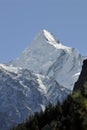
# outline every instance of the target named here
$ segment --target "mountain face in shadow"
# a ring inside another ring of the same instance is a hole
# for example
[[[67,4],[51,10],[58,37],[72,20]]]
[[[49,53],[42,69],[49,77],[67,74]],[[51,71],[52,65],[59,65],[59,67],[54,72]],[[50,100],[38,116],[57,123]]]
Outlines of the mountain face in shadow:
[[[75,82],[74,91],[75,91],[79,89],[83,91],[84,87],[84,85],[87,81],[87,59],[85,60],[84,60],[81,73],[76,83]]]

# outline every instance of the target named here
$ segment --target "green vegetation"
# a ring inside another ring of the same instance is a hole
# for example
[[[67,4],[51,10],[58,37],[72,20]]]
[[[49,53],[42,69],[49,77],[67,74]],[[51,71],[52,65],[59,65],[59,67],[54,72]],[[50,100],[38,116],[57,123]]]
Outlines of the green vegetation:
[[[45,108],[47,109],[43,112],[37,113],[33,116],[28,119],[25,123],[20,124],[15,128],[12,129],[15,130],[87,130],[87,82],[84,84],[83,91],[82,90],[78,90],[74,92],[70,95],[68,97],[64,102],[62,105],[58,102],[56,106],[54,107],[50,102],[49,105]]]

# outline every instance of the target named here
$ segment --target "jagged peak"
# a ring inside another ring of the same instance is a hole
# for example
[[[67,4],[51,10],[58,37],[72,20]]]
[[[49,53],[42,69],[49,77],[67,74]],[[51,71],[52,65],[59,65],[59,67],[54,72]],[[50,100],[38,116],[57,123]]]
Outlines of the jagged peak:
[[[40,31],[36,37],[34,41],[40,40],[39,41],[43,40],[48,42],[48,43],[57,45],[61,43],[58,42],[60,41],[56,39],[48,30],[44,29]]]

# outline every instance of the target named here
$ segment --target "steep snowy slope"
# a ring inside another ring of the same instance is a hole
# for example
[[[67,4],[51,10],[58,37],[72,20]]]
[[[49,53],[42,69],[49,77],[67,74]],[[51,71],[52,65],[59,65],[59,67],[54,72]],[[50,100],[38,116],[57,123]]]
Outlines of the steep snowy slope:
[[[13,126],[14,126],[19,123],[25,121],[28,117],[30,115],[35,113],[33,112],[41,111],[39,110],[44,110],[46,105],[50,102],[49,101],[56,105],[56,103],[58,100],[63,101],[64,99],[70,91],[62,87],[55,81],[50,79],[49,77],[37,74],[35,74],[32,72],[26,69],[17,68],[6,66],[2,64],[0,64],[0,130],[8,130]]]
[[[52,77],[63,86],[67,88],[72,90],[75,82],[76,81],[81,70],[82,63],[84,58],[82,57],[76,49],[69,47],[67,47],[63,45],[58,41],[54,38],[52,34],[46,30],[42,30],[35,39],[32,43],[30,47],[26,49],[25,50],[22,54],[17,60],[13,61],[13,66],[16,66],[29,69],[34,71],[35,72],[40,74],[47,75],[50,77]]]

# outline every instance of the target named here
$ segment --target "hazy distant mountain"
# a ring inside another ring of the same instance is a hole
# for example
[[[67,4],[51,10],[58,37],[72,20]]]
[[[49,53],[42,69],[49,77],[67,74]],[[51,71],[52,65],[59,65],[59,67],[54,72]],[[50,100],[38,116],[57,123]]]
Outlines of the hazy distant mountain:
[[[53,37],[53,35],[46,30],[42,30],[35,39],[32,43],[29,48],[25,49],[21,56],[12,62],[7,66],[7,65],[0,64],[0,129],[3,130],[7,130],[14,125],[18,124],[18,123],[23,121],[30,115],[37,111],[44,110],[46,105],[50,102],[51,102],[55,105],[56,104],[58,100],[62,102],[72,90],[75,83],[80,73],[84,57],[80,55],[80,54],[76,49],[69,47],[67,47],[63,45]]]

